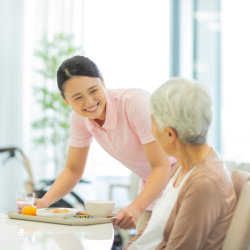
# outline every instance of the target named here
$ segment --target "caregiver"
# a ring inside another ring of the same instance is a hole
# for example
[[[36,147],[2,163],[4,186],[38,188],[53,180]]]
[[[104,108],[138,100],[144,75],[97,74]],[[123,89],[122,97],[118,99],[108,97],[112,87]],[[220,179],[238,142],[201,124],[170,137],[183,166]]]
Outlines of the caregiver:
[[[71,106],[73,110],[71,117],[71,133],[70,142],[67,159],[65,167],[49,191],[40,199],[35,202],[36,207],[40,208],[49,206],[71,191],[78,182],[83,174],[92,138],[94,137],[106,152],[119,161],[133,172],[141,178],[140,191],[136,199],[130,204],[118,212],[117,217],[114,224],[124,229],[134,228],[136,224],[137,231],[143,227],[150,217],[153,205],[158,198],[168,182],[170,174],[170,164],[175,160],[165,155],[159,144],[152,135],[149,105],[150,94],[140,89],[109,89],[105,88],[103,78],[96,64],[89,59],[83,56],[75,56],[64,61],[59,68],[57,74],[57,80],[60,93],[67,105]]]

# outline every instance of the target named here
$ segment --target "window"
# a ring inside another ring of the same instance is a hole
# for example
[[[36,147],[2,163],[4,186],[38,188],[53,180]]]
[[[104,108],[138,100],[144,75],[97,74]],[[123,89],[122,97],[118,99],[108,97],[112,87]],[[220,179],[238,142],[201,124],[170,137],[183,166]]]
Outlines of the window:
[[[213,95],[214,105],[213,119],[211,127],[209,131],[208,140],[220,153],[221,151],[221,135],[220,131],[221,125],[221,99],[221,83],[220,40],[220,1],[215,0],[211,1],[197,0],[173,0],[172,3],[171,41],[172,61],[171,76],[179,76],[196,79],[200,82],[209,86]]]
[[[249,0],[231,1],[222,0],[222,46],[222,100],[222,141],[223,149],[222,151],[225,158],[231,161],[242,162],[250,162],[250,155],[249,151],[250,145],[250,118],[249,114],[250,100],[249,96],[250,90],[249,60],[250,56],[250,34],[249,30],[250,16],[249,17],[250,4]]]
[[[208,1],[204,0],[173,0],[171,3],[171,13],[172,18],[171,27],[171,44],[172,60],[170,74],[172,76],[177,76],[192,77],[209,86],[212,91],[214,99],[214,115],[211,129],[209,135],[209,142],[221,153],[225,160],[229,161],[244,162],[250,162],[250,156],[249,151],[250,145],[250,119],[248,113],[247,107],[250,107],[249,88],[250,77],[248,71],[248,59],[250,55],[249,42],[250,44],[250,33],[248,32],[250,19],[248,12],[250,8],[250,4],[248,0],[235,1],[217,0]]]

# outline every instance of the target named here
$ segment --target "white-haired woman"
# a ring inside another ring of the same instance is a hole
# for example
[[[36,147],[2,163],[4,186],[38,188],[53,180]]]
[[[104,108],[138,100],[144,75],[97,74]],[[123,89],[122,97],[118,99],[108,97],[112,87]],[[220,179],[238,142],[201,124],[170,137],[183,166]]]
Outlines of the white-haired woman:
[[[210,95],[206,87],[193,80],[189,80],[180,78],[173,78],[165,83],[155,91],[151,97],[150,104],[152,119],[152,130],[154,135],[159,142],[166,153],[175,157],[178,161],[173,172],[172,177],[163,194],[154,207],[151,218],[144,232],[136,236],[134,240],[128,246],[129,250],[141,249],[145,250],[150,249],[166,249],[170,250],[181,249],[189,250],[202,249],[221,249],[225,235],[232,217],[236,202],[235,192],[227,169],[217,153],[207,144],[207,135],[212,117],[212,104]]]

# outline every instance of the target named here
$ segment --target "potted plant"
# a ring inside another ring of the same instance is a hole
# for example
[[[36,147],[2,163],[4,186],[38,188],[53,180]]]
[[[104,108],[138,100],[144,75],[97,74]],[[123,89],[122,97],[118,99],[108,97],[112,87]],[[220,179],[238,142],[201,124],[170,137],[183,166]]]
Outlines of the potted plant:
[[[32,127],[35,133],[33,140],[35,145],[43,147],[46,151],[46,162],[53,163],[55,169],[55,174],[56,176],[65,164],[69,135],[69,118],[71,110],[64,102],[58,91],[56,81],[56,73],[59,66],[65,59],[77,54],[82,54],[81,48],[73,45],[73,35],[57,34],[50,40],[45,36],[41,39],[39,49],[35,51],[35,54],[39,60],[40,66],[36,71],[41,77],[41,83],[34,85],[34,94],[40,110],[38,118],[32,122]]]

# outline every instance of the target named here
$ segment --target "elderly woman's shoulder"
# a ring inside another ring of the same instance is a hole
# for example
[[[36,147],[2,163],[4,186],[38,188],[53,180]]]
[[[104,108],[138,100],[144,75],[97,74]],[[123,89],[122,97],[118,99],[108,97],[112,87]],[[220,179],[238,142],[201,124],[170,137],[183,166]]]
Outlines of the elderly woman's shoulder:
[[[212,161],[211,157],[209,160],[205,161],[201,164],[198,165],[190,178],[190,185],[194,188],[203,189],[208,194],[210,193],[215,195],[215,193],[217,197],[226,197],[230,195],[234,192],[234,188],[232,182],[230,174],[223,161],[217,156],[212,158],[214,159]]]
[[[193,171],[196,173],[194,173],[197,178],[207,178],[214,182],[218,182],[220,183],[224,181],[229,181],[231,184],[231,179],[230,174],[223,160],[217,156],[215,157],[211,157],[200,164],[197,167],[196,171]]]

